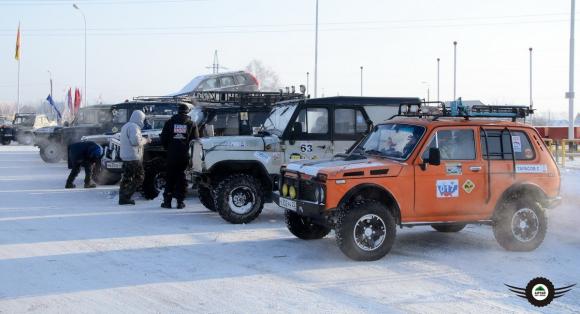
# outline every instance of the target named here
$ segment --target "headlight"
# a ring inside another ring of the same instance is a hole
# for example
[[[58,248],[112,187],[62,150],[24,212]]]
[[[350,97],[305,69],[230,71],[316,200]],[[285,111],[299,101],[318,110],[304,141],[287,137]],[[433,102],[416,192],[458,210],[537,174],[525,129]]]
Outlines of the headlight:
[[[286,197],[287,196],[288,196],[289,189],[287,184],[284,183],[282,186],[281,190],[282,196]]]
[[[295,187],[294,186],[290,186],[289,189],[289,196],[291,199],[295,199],[297,196],[297,192]]]

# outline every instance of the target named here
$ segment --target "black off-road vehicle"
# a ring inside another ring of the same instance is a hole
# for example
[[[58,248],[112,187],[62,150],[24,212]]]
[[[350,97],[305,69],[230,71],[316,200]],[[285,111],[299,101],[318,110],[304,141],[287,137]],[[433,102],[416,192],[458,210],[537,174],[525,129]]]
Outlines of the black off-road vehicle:
[[[9,145],[14,139],[14,131],[12,125],[12,121],[6,117],[4,116],[0,116],[0,143],[3,145]]]

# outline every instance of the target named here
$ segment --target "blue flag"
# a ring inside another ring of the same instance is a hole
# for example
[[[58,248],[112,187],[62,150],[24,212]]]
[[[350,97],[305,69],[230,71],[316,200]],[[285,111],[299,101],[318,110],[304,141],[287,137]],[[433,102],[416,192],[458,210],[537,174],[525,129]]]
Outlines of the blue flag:
[[[57,114],[57,115],[59,122],[62,118],[60,111],[59,111],[54,102],[50,93],[46,99],[56,112]]]

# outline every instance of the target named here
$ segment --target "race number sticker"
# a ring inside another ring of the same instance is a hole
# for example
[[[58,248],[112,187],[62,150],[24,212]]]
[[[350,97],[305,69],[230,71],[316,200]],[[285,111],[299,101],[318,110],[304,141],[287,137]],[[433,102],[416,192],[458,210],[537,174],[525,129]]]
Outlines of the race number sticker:
[[[187,132],[187,126],[182,124],[174,124],[174,133],[177,134],[186,134]]]
[[[512,136],[513,149],[515,153],[520,153],[522,152],[522,148],[521,137],[519,136]]]
[[[519,164],[517,165],[516,166],[516,173],[546,173],[547,171],[547,166],[544,164]]]
[[[302,152],[311,152],[313,151],[313,147],[312,143],[302,143],[300,146],[301,153]]]
[[[458,180],[437,180],[436,184],[436,188],[437,198],[455,198],[459,197],[459,187]]]

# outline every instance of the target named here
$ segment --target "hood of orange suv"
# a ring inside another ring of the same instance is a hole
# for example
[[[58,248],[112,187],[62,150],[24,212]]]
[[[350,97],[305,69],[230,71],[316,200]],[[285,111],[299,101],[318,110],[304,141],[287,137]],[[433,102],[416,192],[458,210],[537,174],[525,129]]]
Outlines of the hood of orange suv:
[[[390,159],[369,157],[364,159],[348,160],[341,159],[335,160],[321,160],[315,161],[309,160],[294,162],[287,165],[286,170],[302,173],[311,176],[316,176],[319,174],[326,174],[328,179],[337,179],[361,177],[374,176],[397,176],[401,171],[404,164]]]

